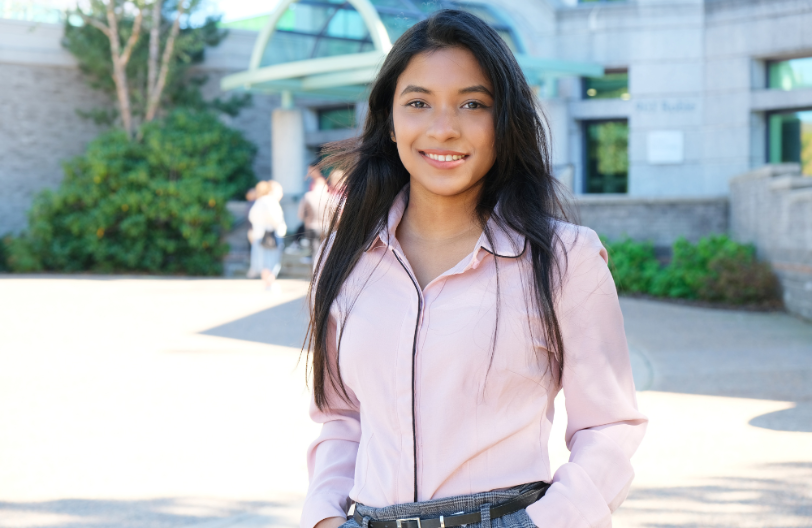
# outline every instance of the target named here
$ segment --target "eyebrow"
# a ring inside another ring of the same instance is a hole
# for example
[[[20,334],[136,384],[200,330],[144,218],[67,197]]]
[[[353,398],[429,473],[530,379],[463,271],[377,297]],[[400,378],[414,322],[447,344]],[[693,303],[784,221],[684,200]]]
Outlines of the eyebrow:
[[[463,89],[458,92],[462,94],[471,93],[483,93],[493,97],[493,95],[490,90],[488,90],[485,86],[481,85],[475,85]]]
[[[493,97],[492,92],[482,85],[475,85],[468,87],[464,88],[459,91],[460,94],[475,93],[483,93]],[[431,94],[432,92],[426,88],[414,85],[407,85],[400,95],[404,95],[408,93],[418,93]]]

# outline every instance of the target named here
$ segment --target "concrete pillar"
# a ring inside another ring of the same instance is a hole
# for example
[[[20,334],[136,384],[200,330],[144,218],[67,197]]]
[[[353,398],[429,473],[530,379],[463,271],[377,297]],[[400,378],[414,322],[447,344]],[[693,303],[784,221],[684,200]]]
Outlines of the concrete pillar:
[[[295,108],[280,108],[273,111],[271,127],[272,149],[272,178],[281,184],[285,193],[282,205],[289,231],[291,232],[297,228],[300,222],[297,216],[298,204],[305,190],[304,181],[307,169],[304,121],[303,110]]]

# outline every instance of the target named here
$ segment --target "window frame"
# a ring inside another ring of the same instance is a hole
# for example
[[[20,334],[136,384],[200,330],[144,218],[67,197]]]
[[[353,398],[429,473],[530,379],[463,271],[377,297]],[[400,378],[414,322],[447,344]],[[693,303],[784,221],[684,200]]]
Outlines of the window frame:
[[[624,99],[620,97],[616,98],[603,98],[591,97],[587,95],[587,80],[593,77],[583,77],[583,76],[579,78],[580,90],[580,99],[584,101],[605,100],[618,100],[625,101],[630,99]],[[621,74],[625,73],[627,77],[626,89],[631,98],[631,91],[629,85],[629,67],[617,67],[615,68],[606,68],[604,71],[604,75],[611,74]]]
[[[354,103],[345,103],[347,104],[334,105],[314,108],[316,116],[316,124],[318,132],[338,130],[352,130],[358,128],[359,124],[356,122],[357,118],[357,105]],[[353,126],[344,128],[322,128],[322,115],[327,112],[334,111],[337,110],[349,110],[353,115]]]
[[[589,174],[588,170],[589,164],[589,144],[588,129],[589,125],[614,122],[625,122],[630,133],[630,118],[627,116],[623,117],[612,117],[580,120],[582,155],[582,166],[583,168],[580,180],[581,186],[581,194],[586,195],[629,195],[630,162],[628,137],[627,140],[627,163],[629,163],[626,174],[626,188],[625,192],[619,193],[597,193],[588,191],[588,184]]]
[[[788,92],[807,89],[808,90],[812,89],[812,85],[794,88],[788,90],[778,87],[774,87],[770,86],[771,82],[771,71],[773,66],[779,63],[802,59],[809,59],[812,63],[812,53],[802,55],[789,57],[777,58],[769,58],[763,60],[765,69],[764,74],[764,81],[763,85],[764,89]]]
[[[802,107],[795,107],[772,110],[765,112],[764,128],[765,140],[765,164],[795,163],[782,161],[776,162],[772,161],[773,148],[771,135],[771,118],[776,115],[803,112],[812,112],[812,106],[806,106]],[[800,160],[799,162],[803,171],[803,160]]]

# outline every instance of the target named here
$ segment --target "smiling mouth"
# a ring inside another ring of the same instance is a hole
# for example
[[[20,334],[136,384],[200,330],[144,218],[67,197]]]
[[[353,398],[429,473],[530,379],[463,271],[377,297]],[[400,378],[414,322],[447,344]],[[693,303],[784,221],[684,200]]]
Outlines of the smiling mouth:
[[[461,154],[437,154],[426,152],[420,152],[425,156],[430,159],[437,161],[444,162],[456,161],[467,158],[469,155]]]

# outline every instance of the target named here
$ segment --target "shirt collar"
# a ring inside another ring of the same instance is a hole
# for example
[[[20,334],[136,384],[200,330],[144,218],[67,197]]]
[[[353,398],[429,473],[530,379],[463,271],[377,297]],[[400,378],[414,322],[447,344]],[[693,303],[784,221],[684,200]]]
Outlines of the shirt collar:
[[[524,236],[505,225],[501,225],[496,219],[499,215],[500,207],[498,203],[493,215],[488,221],[488,227],[490,227],[492,244],[488,241],[484,231],[477,242],[472,259],[468,267],[476,268],[484,257],[481,253],[483,251],[501,258],[516,258],[521,256],[526,248],[526,240]],[[407,206],[408,200],[409,185],[407,184],[397,195],[389,212],[386,225],[380,231],[367,251],[369,251],[383,247],[391,247],[397,244],[395,233]]]

